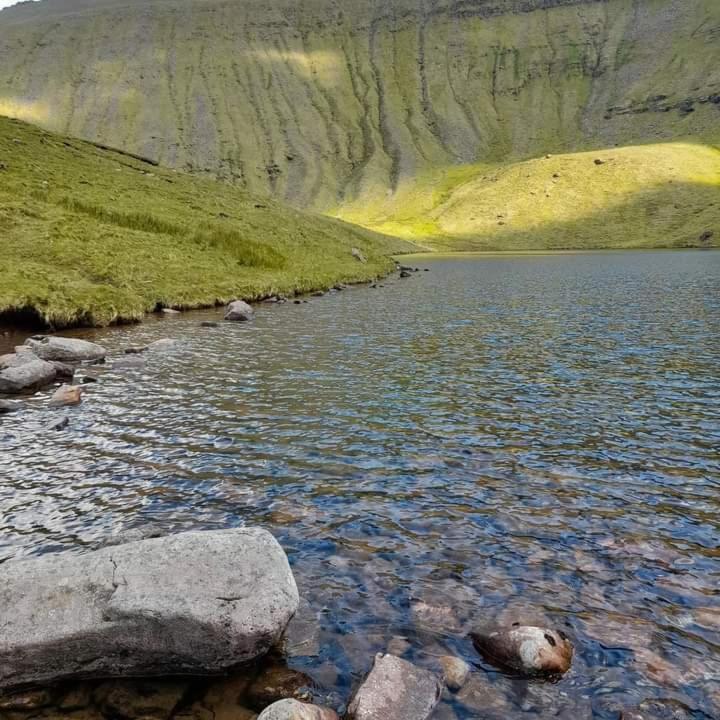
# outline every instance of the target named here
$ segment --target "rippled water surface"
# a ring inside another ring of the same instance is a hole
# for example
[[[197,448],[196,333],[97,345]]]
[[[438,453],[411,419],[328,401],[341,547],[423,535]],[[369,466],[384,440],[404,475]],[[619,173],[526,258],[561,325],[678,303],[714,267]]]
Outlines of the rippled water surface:
[[[720,253],[663,252],[417,260],[425,271],[376,289],[352,289],[298,305],[260,306],[255,323],[199,327],[218,312],[194,313],[133,327],[85,333],[123,361],[98,369],[81,408],[47,410],[47,393],[33,397],[25,411],[0,419],[0,560],[68,548],[81,550],[110,534],[147,526],[167,531],[260,524],[274,532],[286,549],[306,600],[291,661],[342,699],[379,651],[387,649],[434,668],[439,654],[456,653],[477,667],[470,684],[439,707],[437,718],[618,718],[620,710],[644,703],[657,717],[719,718],[720,709]],[[557,685],[511,679],[482,664],[464,635],[471,625],[497,619],[550,621],[572,635],[578,649],[572,672]],[[177,349],[126,362],[122,350],[161,337],[179,338]],[[68,414],[69,429],[51,434],[42,430],[51,418]]]

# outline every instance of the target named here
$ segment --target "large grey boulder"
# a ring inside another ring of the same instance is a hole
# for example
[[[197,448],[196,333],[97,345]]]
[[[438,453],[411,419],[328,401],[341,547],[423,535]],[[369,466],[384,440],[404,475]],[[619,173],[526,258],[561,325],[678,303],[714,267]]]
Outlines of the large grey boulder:
[[[438,677],[430,671],[419,668],[412,664],[395,656],[378,654],[372,670],[354,696],[348,710],[348,716],[353,720],[427,720],[440,700],[442,687]]]
[[[0,371],[0,393],[15,394],[39,389],[53,382],[56,378],[57,370],[53,365],[29,353],[17,353],[14,361],[5,361],[6,367]]]
[[[29,338],[24,344],[43,360],[76,363],[85,362],[92,362],[103,360],[107,354],[106,349],[98,344],[79,339],[51,336],[39,338]]]
[[[254,315],[254,312],[251,306],[247,303],[241,300],[237,300],[232,302],[228,305],[224,319],[228,321],[251,321]]]
[[[298,592],[286,556],[274,537],[262,529],[238,529],[222,531],[194,532],[129,543],[84,554],[64,553],[0,565],[0,690],[75,677],[136,675],[140,676],[214,673],[264,654],[281,635],[299,604]]]

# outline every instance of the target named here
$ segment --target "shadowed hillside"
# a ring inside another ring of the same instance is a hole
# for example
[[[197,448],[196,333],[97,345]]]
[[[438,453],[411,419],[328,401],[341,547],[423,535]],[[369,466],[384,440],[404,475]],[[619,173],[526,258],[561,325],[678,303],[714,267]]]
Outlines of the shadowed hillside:
[[[221,177],[253,192],[269,192],[288,202],[327,211],[358,199],[384,199],[414,179],[458,165],[505,162],[556,153],[689,138],[707,142],[720,139],[720,4],[715,0],[393,0],[155,0],[45,0],[0,12],[0,111],[64,133],[99,141],[153,158],[166,165]]]
[[[136,158],[42,131],[26,124],[0,117],[0,316],[27,312],[56,327],[136,319],[159,306],[184,308],[211,305],[239,297],[251,298],[327,287],[339,281],[368,280],[393,267],[390,253],[409,249],[409,245],[335,220],[289,208],[269,199],[260,199],[230,185],[166,170]]]

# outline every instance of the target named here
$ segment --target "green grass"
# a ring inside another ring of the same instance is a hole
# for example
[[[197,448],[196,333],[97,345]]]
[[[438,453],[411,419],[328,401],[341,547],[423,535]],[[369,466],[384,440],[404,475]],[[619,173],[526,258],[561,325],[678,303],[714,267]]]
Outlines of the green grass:
[[[337,212],[344,219],[442,251],[562,249],[709,247],[720,245],[720,149],[693,142],[673,142],[558,155],[503,165],[465,166],[426,176],[401,188],[395,196],[375,204],[354,204]]]
[[[215,305],[237,297],[253,299],[277,293],[293,293],[328,287],[336,283],[369,280],[392,268],[391,254],[408,250],[410,245],[333,219],[286,207],[272,200],[255,197],[232,186],[157,167],[126,155],[50,133],[18,121],[0,117],[0,316],[29,311],[51,327],[136,320],[158,306],[184,308]],[[359,248],[368,261],[365,265],[352,257],[352,248]]]

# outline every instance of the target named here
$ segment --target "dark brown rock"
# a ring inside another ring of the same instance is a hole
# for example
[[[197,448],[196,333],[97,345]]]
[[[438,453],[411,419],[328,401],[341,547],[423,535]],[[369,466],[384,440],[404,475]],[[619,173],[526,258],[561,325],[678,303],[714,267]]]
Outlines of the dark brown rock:
[[[245,698],[245,703],[251,708],[260,711],[273,703],[283,699],[292,698],[298,700],[312,700],[312,691],[315,686],[314,680],[306,674],[283,665],[272,665],[263,669],[248,688]]]
[[[572,663],[573,647],[565,633],[534,626],[523,626],[518,623],[513,626],[471,633],[471,637],[476,648],[486,661],[499,667],[526,675],[561,675],[568,671]]]

